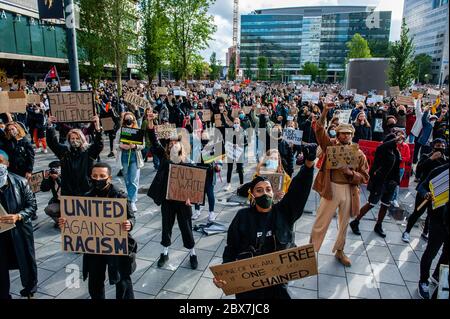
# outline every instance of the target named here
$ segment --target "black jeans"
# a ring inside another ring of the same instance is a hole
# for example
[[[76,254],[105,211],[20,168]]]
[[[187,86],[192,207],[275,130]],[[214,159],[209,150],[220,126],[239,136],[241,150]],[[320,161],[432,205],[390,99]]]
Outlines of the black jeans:
[[[418,194],[417,195],[415,201],[415,206],[413,213],[409,216],[406,228],[406,232],[410,233],[414,225],[427,209],[429,205],[425,205],[419,210],[416,209],[420,206],[424,199]],[[423,231],[423,233],[427,234],[428,233],[429,223],[429,213],[425,221],[425,225]]]
[[[422,283],[427,282],[429,278],[431,265],[434,259],[438,253],[443,244],[443,250],[433,275],[434,278],[439,278],[439,269],[441,264],[449,264],[449,252],[448,248],[449,242],[449,235],[443,222],[441,216],[431,216],[430,219],[429,234],[428,243],[424,253],[423,254],[420,263],[420,282]],[[432,214],[439,214],[439,212],[433,211]]]
[[[242,185],[244,183],[243,168],[243,163],[236,163],[238,175],[239,175],[240,184]],[[230,183],[233,170],[233,166],[234,162],[227,164],[227,183]]]
[[[180,202],[170,201],[164,200],[161,205],[162,223],[162,236],[161,245],[165,247],[169,247],[172,243],[171,239],[173,226],[174,226],[175,218],[176,216],[178,223],[181,233],[184,247],[188,249],[194,248],[195,244],[192,231],[192,208],[185,205],[185,203]]]
[[[422,146],[422,144],[418,143],[418,139],[416,136],[414,143],[415,144],[413,156],[413,164],[417,164],[419,157],[420,150]]]
[[[214,212],[215,205],[214,186],[211,181],[211,183],[206,184],[205,191],[208,198],[209,210],[209,212]],[[200,209],[200,205],[195,205],[195,209],[198,210]]]

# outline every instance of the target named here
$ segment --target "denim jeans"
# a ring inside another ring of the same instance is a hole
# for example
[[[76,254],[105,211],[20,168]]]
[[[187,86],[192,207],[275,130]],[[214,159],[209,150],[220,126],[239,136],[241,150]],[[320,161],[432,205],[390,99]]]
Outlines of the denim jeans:
[[[130,202],[135,203],[137,202],[137,197],[139,185],[140,171],[137,165],[137,156],[135,151],[128,151],[124,150],[122,153],[121,160],[123,169],[122,170],[125,183],[127,189],[128,199]]]
[[[395,190],[393,196],[392,201],[397,200],[398,195],[400,187],[400,185],[398,185]],[[400,168],[400,183],[401,183],[405,170],[404,168]]]
[[[214,185],[211,183],[207,184],[206,183],[205,191],[208,198],[209,210],[209,212],[214,212],[215,202],[214,189]],[[200,209],[200,205],[195,205],[195,210],[199,210]]]

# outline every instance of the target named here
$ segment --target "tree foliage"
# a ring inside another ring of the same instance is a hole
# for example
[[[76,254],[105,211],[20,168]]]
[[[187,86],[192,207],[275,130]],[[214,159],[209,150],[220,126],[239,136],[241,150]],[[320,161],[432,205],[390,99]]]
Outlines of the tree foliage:
[[[315,81],[319,73],[319,68],[315,63],[309,62],[305,62],[305,63],[301,72],[304,75],[311,75],[311,80],[314,81]]]
[[[422,83],[426,83],[431,78],[432,62],[432,58],[431,56],[424,53],[423,53],[414,57],[413,62],[415,68],[416,78],[418,82]]]
[[[268,78],[268,58],[264,56],[259,56],[257,59],[257,66],[258,72],[257,79],[261,81],[267,80]]]
[[[237,53],[233,52],[230,58],[230,61],[228,71],[228,79],[232,81],[234,81],[236,78],[236,54]]]
[[[370,58],[372,57],[370,49],[367,40],[366,40],[358,33],[356,33],[352,38],[346,45],[349,50],[348,52],[347,59],[358,58]]]
[[[210,57],[210,70],[211,68],[210,75],[210,80],[218,80],[220,77],[220,66],[219,66],[217,61],[216,52],[213,52]]]

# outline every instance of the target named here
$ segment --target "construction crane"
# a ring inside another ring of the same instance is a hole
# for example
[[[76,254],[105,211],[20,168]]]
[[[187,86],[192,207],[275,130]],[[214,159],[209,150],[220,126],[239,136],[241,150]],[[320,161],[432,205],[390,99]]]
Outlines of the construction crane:
[[[238,42],[239,14],[239,0],[234,0],[233,11],[233,36],[232,40],[233,42],[232,44],[234,49],[235,57],[235,72],[237,78],[238,72],[238,61],[239,53]]]

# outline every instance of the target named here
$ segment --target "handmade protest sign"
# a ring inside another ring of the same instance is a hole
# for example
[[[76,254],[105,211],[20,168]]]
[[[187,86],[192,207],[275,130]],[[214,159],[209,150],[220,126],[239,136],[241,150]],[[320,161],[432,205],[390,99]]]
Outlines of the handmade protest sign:
[[[196,115],[198,115],[201,120],[205,122],[210,122],[211,120],[211,110],[207,109],[203,109],[199,110],[195,110]]]
[[[155,129],[157,134],[158,139],[167,139],[176,138],[177,136],[176,124],[163,124],[161,125],[157,125]]]
[[[283,132],[283,140],[284,140],[289,143],[291,143],[295,145],[301,145],[303,133],[304,132],[300,130],[290,129],[284,129]]]
[[[398,96],[396,99],[397,104],[402,105],[410,106],[414,106],[414,97],[412,96]]]
[[[166,87],[158,87],[157,86],[156,91],[159,95],[168,95],[168,88]]]
[[[38,171],[40,172],[33,173],[31,176],[29,183],[31,188],[34,194],[35,193],[40,192],[40,187],[42,182],[44,178],[44,171]]]
[[[319,101],[320,92],[302,92],[302,101],[310,102],[314,103],[318,103]]]
[[[9,111],[9,103],[8,92],[6,92],[0,91],[0,113],[8,113]]]
[[[225,150],[228,160],[234,161],[238,161],[238,160],[244,151],[244,149],[238,145],[236,144],[231,143],[230,141],[226,141],[225,146]]]
[[[354,100],[356,103],[363,102],[365,101],[366,97],[366,96],[358,94],[356,94],[355,93]]]
[[[383,97],[384,99],[383,95],[373,95],[367,99],[367,104],[371,104],[380,103],[378,102],[382,103],[383,101]]]
[[[399,86],[394,86],[396,87],[390,87],[390,97],[396,97],[400,95],[400,90]]]
[[[95,115],[94,108],[93,92],[57,92],[55,93],[48,93],[49,102],[51,114],[57,118],[58,122],[72,123],[75,122],[91,122],[94,115]]]
[[[41,95],[35,94],[28,94],[27,97],[27,103],[30,104],[40,104],[41,101],[40,96]]]
[[[46,82],[40,81],[34,83],[34,87],[37,89],[46,89],[47,87],[47,86]]]
[[[449,172],[450,171],[446,170],[431,180],[429,184],[430,190],[433,196],[433,208],[434,210],[443,206],[449,201]]]
[[[60,91],[63,92],[70,92],[71,90],[71,86],[69,85],[63,85],[60,87]]]
[[[375,118],[374,128],[374,132],[379,133],[380,133],[384,132],[383,127],[383,119],[381,118]]]
[[[316,256],[312,244],[303,246],[293,248],[255,257],[210,267],[210,269],[216,279],[225,281],[226,285],[222,288],[225,294],[229,295],[246,292],[281,284],[311,276],[317,275],[318,271]]]
[[[262,177],[266,177],[270,182],[272,186],[273,191],[275,192],[279,192],[283,190],[284,176],[284,174],[280,173],[260,173],[261,178]]]
[[[420,99],[423,95],[421,91],[415,90],[414,90],[411,95],[416,99]]]
[[[205,195],[206,169],[203,169],[185,165],[180,165],[170,164],[168,177],[166,199],[171,200],[185,202],[188,198],[192,204],[199,204],[203,206]]]
[[[344,124],[348,124],[350,119],[352,110],[340,110],[338,115],[339,121],[339,123]]]
[[[213,88],[206,88],[206,94],[209,95],[213,95]]]
[[[106,117],[108,118],[101,118],[101,125],[104,131],[113,131],[115,127],[115,124],[112,118],[110,117]]]
[[[62,251],[69,252],[106,255],[128,255],[128,232],[122,229],[122,225],[127,219],[127,198],[122,198],[79,197],[69,196],[60,196],[60,203],[61,217],[66,220],[64,225],[61,230],[62,242]]]
[[[132,88],[136,88],[137,86],[137,81],[135,80],[131,80],[127,81],[127,86]]]
[[[214,115],[215,121],[215,126],[216,128],[223,127],[223,124],[221,114],[216,114]]]
[[[130,144],[143,145],[144,135],[144,131],[137,128],[133,128],[123,127],[121,129],[120,142],[123,143]]]
[[[135,106],[145,108],[151,106],[151,102],[135,94],[131,93],[126,93],[124,96],[124,101]]]
[[[4,223],[0,222],[0,233],[2,233],[14,228],[15,228],[15,224]],[[0,216],[7,216],[8,214],[2,205],[0,203]]]
[[[26,93],[23,91],[9,91],[11,92],[7,92],[8,98],[8,104],[9,112],[12,113],[25,113],[26,111],[26,106],[28,102]]]
[[[359,163],[359,148],[358,144],[351,144],[353,145],[348,145],[328,146],[326,150],[327,157],[326,168],[329,169],[338,169],[347,167],[350,168],[357,168]]]

